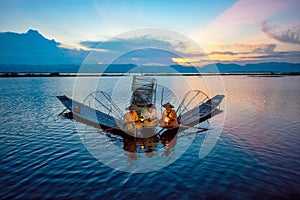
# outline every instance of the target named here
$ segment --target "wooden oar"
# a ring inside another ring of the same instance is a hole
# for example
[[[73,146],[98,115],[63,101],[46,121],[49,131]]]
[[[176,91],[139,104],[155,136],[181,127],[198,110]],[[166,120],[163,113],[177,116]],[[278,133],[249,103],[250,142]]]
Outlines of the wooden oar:
[[[57,115],[59,116],[61,115],[67,110],[69,110],[67,108],[65,109],[61,112]]]
[[[187,129],[192,128],[200,130],[202,132],[203,131],[212,130],[210,128],[206,128],[196,127],[189,126],[179,125],[179,128],[186,128]],[[162,129],[156,134],[160,136],[160,134],[164,129],[165,131],[166,127],[162,127]]]
[[[116,127],[113,127],[101,130],[102,131],[98,131],[101,133],[104,132],[108,132],[108,131],[116,129],[120,130],[122,129],[118,126],[114,126]]]
[[[185,128],[189,129],[187,128],[191,128],[203,130],[211,130],[208,128],[196,127],[188,126],[180,125],[179,127]]]
[[[157,131],[157,135],[161,136],[160,135],[160,134],[165,128],[166,127],[161,127],[163,128],[158,132]]]

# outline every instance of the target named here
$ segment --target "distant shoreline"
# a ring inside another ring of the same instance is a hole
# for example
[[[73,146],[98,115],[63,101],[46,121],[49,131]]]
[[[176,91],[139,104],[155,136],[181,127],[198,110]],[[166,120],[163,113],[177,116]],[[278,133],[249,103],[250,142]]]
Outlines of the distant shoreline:
[[[226,76],[234,76],[239,75],[239,76],[243,75],[247,76],[264,77],[270,77],[291,76],[296,76],[300,75],[300,72],[291,72],[283,73],[271,72],[251,73],[243,72],[237,73],[239,72],[227,73],[142,73],[144,74],[138,73],[61,73],[57,72],[47,73],[19,73],[13,72],[9,73],[5,72],[7,73],[0,73],[0,78],[5,78],[9,77],[13,78],[24,77],[91,77],[106,76],[110,77],[117,76],[129,76],[133,75],[154,76],[219,76],[217,75]]]

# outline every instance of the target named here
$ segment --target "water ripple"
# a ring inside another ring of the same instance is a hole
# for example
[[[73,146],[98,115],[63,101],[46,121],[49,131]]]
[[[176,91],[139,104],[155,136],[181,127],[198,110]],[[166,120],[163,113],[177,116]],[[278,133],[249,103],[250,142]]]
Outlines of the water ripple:
[[[130,167],[135,164],[169,162],[170,166],[148,173],[125,173],[109,167],[100,162],[90,154],[85,145],[89,143],[105,147],[106,151],[100,152],[109,159],[109,163],[117,163],[121,160],[125,160],[125,150],[119,156],[109,149],[111,143],[122,149],[124,144],[120,138],[113,140],[103,134],[93,138],[97,131],[63,118],[57,115],[64,107],[56,100],[55,95],[67,94],[71,96],[74,79],[70,78],[44,78],[0,79],[0,121],[0,155],[1,165],[0,176],[1,186],[0,195],[1,199],[50,199],[54,198],[73,199],[127,199],[131,198],[156,199],[278,199],[299,198],[300,176],[300,141],[298,135],[300,127],[299,76],[291,80],[287,77],[275,78],[237,77],[225,77],[227,106],[225,126],[212,151],[203,159],[199,159],[198,154],[207,132],[203,132],[196,135],[185,136],[179,139],[173,151],[174,155],[183,154],[179,159],[173,162],[172,157],[164,157],[162,145],[158,145],[157,154],[150,158],[142,154],[136,162],[123,162]],[[183,147],[193,141],[192,145],[184,152]],[[101,85],[109,88],[110,79],[106,78],[107,85]],[[188,77],[193,80],[199,77]]]

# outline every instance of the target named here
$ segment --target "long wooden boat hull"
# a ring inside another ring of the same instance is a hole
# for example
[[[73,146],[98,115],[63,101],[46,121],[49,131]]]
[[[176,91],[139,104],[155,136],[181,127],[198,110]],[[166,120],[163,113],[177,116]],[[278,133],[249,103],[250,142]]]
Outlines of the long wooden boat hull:
[[[121,135],[126,134],[118,124],[122,124],[121,120],[117,119],[112,116],[90,107],[72,99],[64,95],[62,96],[56,96],[61,102],[69,111],[73,113],[74,119],[83,123],[112,132],[115,132]],[[216,96],[208,100],[202,104],[187,112],[179,116],[180,126],[176,128],[172,129],[166,129],[162,132],[171,131],[186,127],[193,126],[209,118],[218,111],[217,107],[218,108],[224,97],[224,95],[216,95]]]
[[[193,126],[204,121],[205,120],[209,118],[218,111],[218,109],[221,103],[225,96],[223,95],[216,95],[216,96],[210,99],[196,107],[189,111],[179,116],[179,122],[181,125],[188,126]]]
[[[62,96],[57,96],[57,97],[61,102],[69,111],[73,113],[73,116],[75,120],[79,121],[84,123],[95,127],[104,129],[108,128],[117,127],[117,123],[119,120],[110,115],[104,113],[98,110],[92,108],[79,102],[72,99],[64,95]]]

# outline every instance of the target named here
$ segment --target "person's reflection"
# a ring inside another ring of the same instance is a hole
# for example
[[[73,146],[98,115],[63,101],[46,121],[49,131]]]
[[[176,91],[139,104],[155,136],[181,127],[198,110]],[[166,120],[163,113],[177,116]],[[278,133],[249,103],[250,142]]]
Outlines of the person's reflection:
[[[137,150],[137,143],[135,138],[133,137],[127,136],[129,137],[124,137],[123,140],[124,146],[124,150],[127,151],[125,154],[131,162],[138,159],[139,156],[138,155],[136,152]]]
[[[126,153],[125,155],[130,159],[128,160],[133,161],[139,158],[137,151],[138,146],[140,151],[144,152],[147,157],[149,157],[149,158],[154,156],[157,155],[156,149],[158,145],[159,139],[157,135],[155,135],[148,138],[136,138],[128,136],[129,137],[123,137],[124,151],[125,149]]]
[[[162,156],[166,156],[170,158],[173,158],[174,156],[174,150],[175,146],[177,143],[177,130],[167,130],[167,131],[163,133],[160,137],[161,142],[164,146],[165,151],[164,152],[162,155]]]
[[[147,138],[143,138],[143,142],[144,150],[145,155],[150,158],[156,155],[157,155],[157,153],[156,149],[158,145],[159,139],[157,135],[154,135],[154,136]]]

